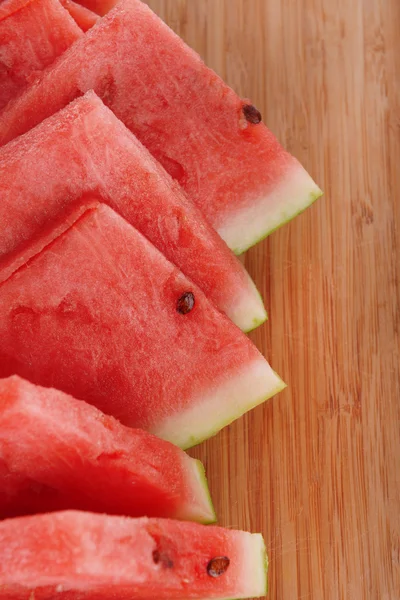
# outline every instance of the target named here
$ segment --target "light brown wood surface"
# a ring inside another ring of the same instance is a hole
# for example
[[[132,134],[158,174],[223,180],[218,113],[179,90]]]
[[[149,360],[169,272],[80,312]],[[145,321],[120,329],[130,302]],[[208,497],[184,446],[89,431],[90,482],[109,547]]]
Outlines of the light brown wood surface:
[[[288,389],[192,452],[205,462],[221,524],[260,531],[265,535],[270,561],[270,600],[400,600],[400,379],[399,375],[400,297],[400,0],[148,0],[148,4],[204,58],[240,94],[251,99],[263,112],[264,120],[286,147],[300,159],[326,193],[310,210],[247,253],[244,261],[264,297],[271,319],[252,335],[254,340],[288,384]]]

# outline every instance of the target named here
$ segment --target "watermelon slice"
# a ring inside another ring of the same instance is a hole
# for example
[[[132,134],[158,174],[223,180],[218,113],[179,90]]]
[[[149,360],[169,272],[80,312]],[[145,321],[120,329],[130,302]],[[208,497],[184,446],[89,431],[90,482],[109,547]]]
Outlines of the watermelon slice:
[[[86,212],[67,230],[0,285],[0,378],[16,374],[48,387],[55,387],[91,403],[130,426],[143,428],[184,448],[195,444],[212,435],[248,410],[280,391],[285,386],[249,339],[208,301],[204,294],[132,227],[105,204]]]
[[[113,597],[122,600],[151,600],[218,599],[260,597],[266,593],[267,577],[267,558],[262,535],[165,519],[133,519],[72,511],[61,512],[6,520],[0,523],[0,600],[17,600],[33,598],[40,600],[108,600]]]
[[[49,65],[75,41],[82,36],[82,32],[68,13],[57,0],[4,0],[0,5],[0,108],[4,107],[27,83],[34,74]]]
[[[202,464],[171,444],[141,430],[128,429],[111,417],[106,416],[92,406],[53,389],[41,388],[15,376],[0,381],[0,518],[70,508],[130,516],[148,516],[167,517],[206,522],[215,522],[215,515],[210,498]]]
[[[261,298],[244,268],[198,211],[184,196],[179,188],[145,149],[94,93],[90,92],[27,134],[0,150],[0,281],[9,276],[11,265],[18,266],[27,260],[26,245],[29,240],[42,233],[42,229],[58,216],[64,217],[71,204],[76,204],[83,194],[96,190],[107,203],[138,229],[175,264],[205,292],[207,296],[241,328],[247,332],[267,319]],[[20,262],[16,262],[15,251],[20,251]]]
[[[100,19],[99,15],[78,3],[73,0],[60,0],[62,4],[68,11],[72,17],[81,29],[85,32],[92,28]]]
[[[182,186],[235,253],[240,253],[309,206],[322,193],[296,159],[287,153],[261,121],[261,114],[246,100],[242,100],[228,87],[140,0],[122,0],[87,36],[72,46],[54,66],[46,70],[30,88],[4,111],[0,118],[0,143],[5,143],[29,129],[85,91],[93,89]]]

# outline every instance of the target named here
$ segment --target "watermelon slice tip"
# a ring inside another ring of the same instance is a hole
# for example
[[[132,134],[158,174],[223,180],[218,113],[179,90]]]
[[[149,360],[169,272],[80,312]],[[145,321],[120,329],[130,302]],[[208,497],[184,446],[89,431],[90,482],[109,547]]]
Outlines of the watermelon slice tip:
[[[246,333],[249,333],[264,323],[268,319],[268,315],[264,305],[264,301],[258,289],[249,274],[245,270],[244,274],[248,280],[248,284],[246,287],[247,294],[242,294],[242,296],[232,308],[231,312],[228,316],[240,329]]]
[[[223,428],[242,416],[247,412],[269,399],[284,389],[286,385],[265,360],[254,360],[232,378],[232,376],[210,393],[205,401],[194,402],[190,407],[164,421],[160,426],[152,428],[152,433],[185,449],[192,447],[215,435]],[[195,436],[190,432],[196,430]],[[210,420],[210,411],[213,415]],[[246,402],[242,401],[246,397]]]
[[[195,521],[204,524],[214,524],[217,520],[217,516],[213,504],[210,491],[208,485],[205,469],[203,464],[200,460],[192,459],[191,463],[193,467],[193,490],[199,489],[196,495],[198,502],[201,498],[204,505],[195,507],[198,509],[193,510],[193,505],[188,506],[187,514],[186,516],[187,520]]]
[[[236,255],[240,255],[303,212],[317,200],[323,193],[300,164],[296,164],[295,168],[290,170],[288,176],[277,185],[274,192],[236,213],[231,215],[229,219],[216,230]]]

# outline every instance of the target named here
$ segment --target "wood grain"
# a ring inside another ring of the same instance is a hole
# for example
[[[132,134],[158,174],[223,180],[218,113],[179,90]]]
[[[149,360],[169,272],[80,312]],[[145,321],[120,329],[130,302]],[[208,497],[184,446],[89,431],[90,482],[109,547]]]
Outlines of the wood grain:
[[[289,600],[400,600],[400,403],[399,350],[400,257],[400,0],[159,0],[148,0],[148,4],[242,95],[250,98],[262,111],[265,120],[287,148],[297,156],[325,191],[325,197],[299,218],[247,253],[245,263],[265,298],[271,320],[252,337],[289,385],[287,390],[194,451],[206,464],[221,524],[264,532],[270,559],[270,599]]]

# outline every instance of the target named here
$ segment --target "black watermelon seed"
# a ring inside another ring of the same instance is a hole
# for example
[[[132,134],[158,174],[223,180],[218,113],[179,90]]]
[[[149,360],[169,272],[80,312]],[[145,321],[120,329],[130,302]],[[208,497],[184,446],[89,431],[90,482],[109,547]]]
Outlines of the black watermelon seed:
[[[173,568],[174,564],[172,560],[164,553],[163,553],[156,549],[157,550],[154,550],[152,555],[154,563],[157,564],[161,563],[161,565],[165,568]]]
[[[193,293],[191,292],[186,292],[178,299],[177,304],[177,312],[184,315],[189,313],[194,307],[195,303],[195,298]]]
[[[215,578],[219,577],[225,573],[229,566],[231,560],[227,557],[224,556],[220,557],[216,557],[210,560],[207,566],[207,571],[208,575]]]
[[[247,121],[253,124],[259,124],[262,120],[262,116],[259,110],[253,105],[249,104],[245,104],[243,107],[243,112],[245,117]]]

